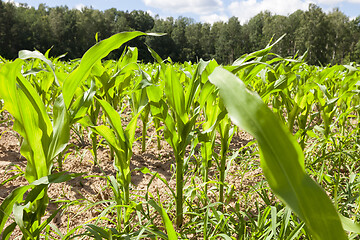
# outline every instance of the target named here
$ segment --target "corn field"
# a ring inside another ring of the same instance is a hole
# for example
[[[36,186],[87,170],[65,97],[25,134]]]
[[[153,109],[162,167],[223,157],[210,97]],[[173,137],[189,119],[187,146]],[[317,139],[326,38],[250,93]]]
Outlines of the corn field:
[[[307,55],[285,58],[270,52],[276,42],[258,51],[244,55],[227,66],[221,66],[214,60],[197,62],[173,63],[170,58],[162,59],[149,47],[154,63],[139,63],[137,48],[126,47],[119,60],[103,60],[109,53],[136,37],[149,35],[162,36],[137,32],[123,32],[99,42],[87,51],[81,59],[65,62],[59,58],[49,58],[47,53],[23,50],[15,61],[0,59],[0,114],[1,124],[11,129],[17,137],[21,155],[26,160],[26,168],[15,166],[4,169],[5,180],[0,183],[1,192],[23,177],[27,183],[16,188],[0,199],[0,239],[337,239],[359,239],[360,227],[359,169],[360,103],[360,66],[356,64],[319,67],[308,65],[305,61]],[[98,194],[101,198],[89,200],[82,196],[75,199],[51,197],[48,193],[52,187],[61,184],[82,184],[89,179],[105,182],[103,188]],[[98,169],[98,174],[90,175],[86,172],[65,170],[68,156],[85,148],[86,144],[91,157],[85,157],[77,164],[81,167],[86,162],[91,162],[92,167]],[[165,179],[155,168],[137,167],[136,156],[149,154],[162,149],[168,149],[157,156],[168,169],[170,177]],[[91,210],[98,212],[88,220],[70,228],[70,221]],[[133,180],[136,173],[150,176],[145,189],[139,190]],[[112,165],[111,172],[103,169],[104,156],[98,156],[103,150]],[[78,206],[77,213],[70,215],[67,209]],[[156,181],[161,182],[162,189],[154,187]],[[250,178],[255,178],[253,185],[246,185]],[[59,217],[63,221],[60,225],[54,223]]]

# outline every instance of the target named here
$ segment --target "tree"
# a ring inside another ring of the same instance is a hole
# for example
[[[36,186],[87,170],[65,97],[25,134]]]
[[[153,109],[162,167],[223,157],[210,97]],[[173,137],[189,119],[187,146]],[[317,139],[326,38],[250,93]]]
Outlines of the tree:
[[[67,53],[67,58],[72,59],[81,56],[83,49],[79,49],[78,42],[76,37],[78,29],[77,21],[78,15],[78,10],[69,10],[68,7],[61,6],[61,7],[50,8],[49,13],[49,22],[51,30],[52,40],[53,49],[52,49],[51,53],[57,56]]]
[[[354,42],[354,38],[351,35],[351,24],[349,18],[341,12],[336,8],[326,16],[328,17],[331,31],[330,36],[331,46],[331,50],[330,63],[333,64],[337,63],[340,64],[345,62],[349,60],[350,54],[350,50],[351,46]]]
[[[9,3],[4,3],[0,1],[0,49],[0,55],[6,58],[13,58],[13,57],[16,53],[15,49],[14,48],[13,41],[17,41],[13,37],[12,30],[14,26],[15,20],[15,14],[16,9],[14,5],[8,2]]]
[[[359,63],[360,61],[360,16],[359,16],[351,21],[350,22],[350,28],[351,36],[353,39],[352,43],[350,47],[350,61],[355,61]]]
[[[201,59],[202,57],[204,60],[208,60],[212,59],[215,53],[215,51],[214,40],[212,39],[211,32],[211,25],[208,23],[203,23],[201,27],[201,40],[200,38],[202,53]]]
[[[231,17],[227,23],[221,22],[215,23],[213,26],[213,33],[216,37],[215,44],[215,58],[220,62],[226,64],[230,64],[238,57],[243,53],[245,42],[242,36],[241,27],[240,23],[236,17]]]
[[[301,49],[306,50],[305,46],[305,44],[303,48],[298,46],[302,46],[303,42],[298,42],[297,40],[297,36],[296,34],[301,25],[304,13],[302,10],[298,10],[288,16],[287,20],[288,24],[287,33],[286,39],[283,40],[288,42],[288,50],[287,55],[292,56],[293,56]]]
[[[185,35],[187,44],[188,45],[184,46],[186,54],[185,59],[191,61],[196,62],[200,59],[203,54],[203,50],[201,46],[202,31],[202,24],[200,23],[195,23],[188,25],[185,30]]]
[[[194,22],[194,20],[190,18],[183,17],[179,17],[175,22],[173,30],[171,34],[171,38],[172,38],[175,44],[176,49],[175,50],[175,59],[172,60],[183,62],[187,60],[186,56],[190,54],[189,52],[190,50],[187,46],[188,42],[187,41],[186,34],[185,34],[187,26]]]
[[[269,42],[271,38],[273,42],[274,41],[276,40],[285,34],[286,34],[283,40],[279,42],[273,47],[272,51],[282,56],[286,56],[289,55],[289,49],[291,49],[291,32],[289,24],[288,17],[283,16],[279,15],[274,15],[268,18],[267,18],[264,24],[263,28],[264,40],[268,40]]]
[[[308,10],[304,14],[301,22],[301,26],[297,29],[296,34],[297,38],[297,42],[303,42],[306,49],[300,49],[301,52],[308,50],[308,57],[307,61],[311,64],[318,65],[325,65],[329,62],[330,58],[328,51],[331,46],[331,42],[329,41],[330,33],[330,24],[329,20],[326,15],[321,8],[314,4],[310,4]]]
[[[265,23],[272,15],[269,11],[265,11],[258,14],[249,20],[244,26],[244,31],[247,36],[248,36],[249,40],[249,44],[246,48],[248,52],[252,52],[263,48],[266,46],[270,39],[266,39],[264,38],[264,34],[263,32]]]
[[[135,10],[126,16],[128,16],[128,23],[131,29],[144,32],[146,32],[150,30],[154,27],[154,20],[148,13],[141,10]]]
[[[163,33],[167,34],[165,36],[157,37],[148,37],[146,38],[146,42],[153,50],[157,52],[162,59],[166,59],[168,57],[172,58],[170,59],[175,59],[177,53],[176,52],[176,46],[174,41],[171,37],[174,26],[174,20],[171,16],[166,19],[162,19],[157,16],[155,18],[154,25],[153,29],[150,31],[158,33]]]

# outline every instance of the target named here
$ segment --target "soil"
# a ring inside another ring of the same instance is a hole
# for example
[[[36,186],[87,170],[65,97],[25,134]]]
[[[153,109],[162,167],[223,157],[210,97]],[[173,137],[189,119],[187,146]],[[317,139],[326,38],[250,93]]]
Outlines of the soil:
[[[84,137],[85,141],[82,145],[76,140],[77,136],[72,133],[72,139],[63,162],[63,170],[72,173],[83,173],[83,176],[64,183],[52,184],[47,192],[51,198],[47,211],[51,212],[63,204],[59,202],[78,200],[58,213],[53,222],[64,235],[70,230],[85,223],[91,223],[99,214],[99,209],[106,208],[106,203],[99,204],[91,207],[92,203],[111,199],[112,193],[105,179],[97,176],[111,175],[115,176],[113,162],[110,158],[108,146],[102,145],[97,150],[99,166],[94,166],[90,143],[87,137]],[[17,133],[13,131],[11,122],[5,121],[0,125],[0,204],[15,188],[28,184],[24,176],[19,176],[1,185],[26,168],[26,160],[20,153],[19,138]],[[150,171],[157,173],[168,182],[171,188],[175,190],[175,183],[174,174],[175,164],[172,149],[166,142],[162,141],[162,148],[158,151],[156,141],[156,132],[151,125],[148,131],[149,138],[147,142],[146,151],[142,154],[140,138],[141,134],[139,127],[136,134],[139,139],[134,143],[131,164],[131,170],[147,167]],[[229,186],[234,185],[234,189],[241,192],[250,191],[251,187],[263,179],[258,159],[252,155],[249,160],[239,161],[237,157],[232,163],[227,176]],[[134,170],[131,175],[133,197],[138,196],[138,201],[144,201],[145,193],[150,192],[155,198],[160,195],[161,201],[166,202],[172,200],[171,192],[161,180],[149,174],[144,174],[138,170]],[[233,138],[230,149],[229,157],[237,150],[245,145],[253,139],[249,134],[239,131]],[[188,175],[193,175],[196,158],[191,158],[189,162]],[[210,171],[210,178],[216,179],[217,173],[214,163]],[[249,208],[248,203],[253,200],[249,199],[242,206]],[[240,154],[246,155],[246,147]],[[13,235],[18,237],[22,233],[17,233]],[[190,185],[190,179],[184,185]],[[237,199],[229,201],[231,205]],[[209,197],[215,199],[214,195]],[[54,165],[56,171],[57,164]]]

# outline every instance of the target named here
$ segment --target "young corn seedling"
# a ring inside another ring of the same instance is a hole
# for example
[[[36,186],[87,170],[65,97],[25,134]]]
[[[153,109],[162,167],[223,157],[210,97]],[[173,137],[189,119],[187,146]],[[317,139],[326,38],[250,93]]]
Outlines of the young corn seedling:
[[[116,179],[111,177],[108,179],[114,192],[117,211],[117,230],[122,232],[123,228],[127,233],[129,230],[129,221],[131,210],[127,207],[123,212],[120,206],[126,206],[130,206],[130,187],[131,181],[130,162],[132,155],[132,146],[135,140],[135,134],[137,119],[140,113],[139,111],[127,125],[125,129],[123,129],[120,114],[114,109],[113,109],[109,103],[103,100],[98,99],[98,101],[106,115],[111,128],[105,125],[97,126],[88,126],[97,134],[103,137],[113,149],[115,153],[114,166],[116,170]],[[123,223],[124,229],[122,226]]]
[[[69,118],[61,96],[56,100],[53,111],[53,124],[52,124],[44,104],[36,91],[21,73],[21,67],[24,63],[22,59],[18,59],[13,62],[5,64],[1,69],[0,74],[0,97],[4,100],[6,109],[10,112],[15,119],[14,125],[14,129],[22,136],[24,140],[21,146],[21,153],[27,160],[27,165],[25,173],[25,178],[31,183],[41,178],[51,174],[54,159],[66,146],[69,140]],[[37,192],[38,197],[32,198],[27,198],[25,207],[17,208],[16,213],[20,214],[16,221],[21,225],[20,227],[25,237],[30,235],[34,238],[38,238],[40,233],[38,230],[41,225],[41,217],[45,214],[45,210],[48,203],[47,190],[47,185]],[[9,206],[10,210],[19,199],[18,191],[15,194],[10,196],[11,201]],[[9,216],[8,211],[1,220],[0,227],[1,232],[4,225]],[[30,214],[22,218],[23,210]],[[31,215],[30,220],[25,218]],[[21,223],[21,219],[27,219]]]
[[[150,104],[147,92],[147,87],[152,85],[150,77],[148,74],[141,70],[139,70],[140,74],[138,78],[138,83],[132,93],[131,102],[132,108],[135,115],[139,112],[141,112],[140,117],[142,121],[142,131],[141,146],[142,152],[145,152],[146,148],[146,143],[147,127],[149,120],[150,108]]]
[[[224,203],[224,192],[225,178],[227,154],[229,149],[230,143],[235,132],[234,126],[232,126],[232,123],[228,115],[227,115],[219,122],[218,127],[218,131],[220,135],[221,148],[220,151],[220,157],[219,155],[220,160],[218,166],[220,172],[219,181],[219,201],[220,203]],[[226,111],[224,108],[223,103],[220,102],[220,108],[222,112]],[[222,206],[220,206],[220,209],[222,209]]]
[[[46,176],[34,181],[28,185],[17,188],[4,200],[0,206],[0,229],[2,233],[2,239],[10,239],[11,236],[17,225],[23,234],[22,239],[40,239],[41,233],[51,222],[53,218],[57,215],[61,208],[56,209],[45,221],[41,221],[41,219],[44,215],[45,209],[47,205],[47,190],[52,183],[60,183],[68,181],[82,175],[81,173],[71,174],[64,174],[64,172],[60,172]],[[4,229],[4,226],[12,211],[13,212],[14,222],[9,225]],[[24,194],[31,189],[24,200],[23,199]],[[39,206],[40,202],[44,205]]]
[[[201,173],[203,177],[203,182],[205,183],[204,190],[204,196],[206,200],[205,205],[207,205],[208,184],[207,183],[209,180],[209,170],[213,156],[214,146],[215,146],[216,128],[217,128],[219,119],[221,120],[220,111],[217,100],[218,93],[214,91],[214,87],[208,81],[203,87],[199,98],[200,106],[203,110],[203,114],[205,118],[204,122],[203,122],[201,131],[198,134],[198,140],[201,145],[201,155],[202,159],[201,164]]]
[[[160,122],[162,118],[162,106],[161,108],[163,101],[164,103],[163,96],[163,91],[160,86],[153,85],[146,87],[148,96],[150,103],[149,102],[150,110],[156,131],[157,149],[160,150],[162,146],[161,145],[160,126]]]
[[[198,88],[193,85],[199,85],[199,80],[195,81],[184,90],[180,82],[186,77],[183,73],[177,73],[171,66],[166,69],[163,69],[163,74],[165,78],[165,93],[168,104],[163,100],[161,100],[157,103],[153,105],[152,112],[153,116],[162,120],[165,124],[164,135],[166,141],[170,144],[173,149],[176,163],[176,223],[179,228],[182,224],[183,220],[183,197],[184,175],[184,157],[186,148],[193,138],[193,132],[197,117],[199,113],[198,109],[194,111],[192,115],[190,115],[192,101]]]

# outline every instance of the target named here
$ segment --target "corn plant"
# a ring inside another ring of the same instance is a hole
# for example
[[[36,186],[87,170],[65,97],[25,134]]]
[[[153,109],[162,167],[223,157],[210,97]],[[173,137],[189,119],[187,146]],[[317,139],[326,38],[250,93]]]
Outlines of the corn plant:
[[[126,42],[134,38],[139,36],[150,35],[154,35],[159,36],[159,34],[147,34],[140,32],[122,32],[124,33],[119,33],[112,36],[111,37],[100,42],[95,45],[85,53],[80,64],[65,80],[63,87],[63,92],[65,105],[69,109],[71,105],[77,86],[87,78],[91,71],[93,66],[97,63],[103,58],[107,56],[110,52],[118,48]]]
[[[150,76],[148,74],[141,70],[139,70],[139,76],[137,82],[138,82],[134,90],[131,95],[131,103],[133,111],[135,115],[139,112],[141,112],[140,116],[142,123],[142,135],[141,146],[142,152],[145,152],[146,148],[146,141],[147,127],[149,120],[150,108],[150,104],[147,92],[147,86],[148,86],[152,85]]]
[[[190,115],[192,101],[197,88],[191,85],[186,88],[185,95],[180,81],[185,78],[184,74],[175,72],[175,71],[171,66],[166,69],[162,69],[165,80],[165,94],[169,105],[162,100],[157,104],[157,113],[156,117],[160,118],[164,123],[166,127],[164,130],[164,136],[167,142],[172,146],[176,163],[176,218],[177,226],[180,227],[183,221],[183,197],[184,175],[184,159],[186,146],[190,143],[193,135],[191,133],[194,129],[197,117],[199,113],[195,111],[193,115]],[[199,81],[191,83],[194,84],[199,84]],[[152,112],[153,116],[156,112]]]
[[[82,175],[81,173],[71,174],[64,174],[64,171],[46,176],[34,181],[28,185],[17,188],[4,200],[0,206],[0,229],[2,233],[2,239],[10,239],[11,235],[17,225],[23,234],[22,239],[40,239],[41,233],[62,208],[59,208],[50,215],[45,221],[41,221],[41,217],[43,217],[47,203],[39,208],[39,202],[44,202],[44,197],[46,200],[46,190],[51,184],[65,182],[80,176]],[[14,216],[13,218],[14,222],[9,225],[3,230],[5,224],[11,213],[12,211]],[[29,190],[31,190],[23,201],[22,199],[24,195]]]
[[[208,82],[203,85],[199,100],[200,106],[203,110],[203,115],[205,119],[202,124],[202,128],[197,137],[198,141],[201,145],[201,173],[205,184],[204,189],[205,200],[205,205],[207,205],[208,183],[209,179],[208,177],[209,171],[213,157],[213,152],[215,144],[216,130],[219,120],[223,120],[222,119],[227,112],[220,112],[220,107],[219,109],[217,99],[218,93],[214,90],[214,86]]]
[[[69,138],[69,119],[61,95],[55,102],[53,116],[53,124],[40,97],[30,83],[25,79],[20,70],[25,61],[18,59],[12,63],[8,63],[1,68],[0,79],[1,88],[0,93],[1,98],[4,99],[5,107],[15,118],[14,129],[22,136],[24,140],[21,146],[21,153],[27,160],[27,165],[25,173],[26,179],[31,183],[38,179],[45,177],[51,174],[54,158],[65,148]],[[39,236],[40,232],[38,230],[41,225],[41,218],[44,214],[48,202],[47,191],[47,187],[43,187],[38,193],[38,197],[26,199],[27,205],[16,210],[20,214],[26,209],[32,213],[31,221],[26,220],[26,226],[17,219],[18,224],[21,224],[24,236],[33,235],[34,238]],[[10,203],[15,204],[19,197],[16,193]],[[9,216],[7,213],[2,219],[1,228]]]
[[[227,154],[229,149],[230,143],[235,132],[235,130],[228,115],[225,115],[223,119],[219,122],[218,127],[218,131],[220,135],[221,148],[220,153],[218,164],[219,172],[220,173],[219,180],[219,202],[224,203],[224,196],[225,174],[226,166]],[[219,108],[221,109],[223,113],[225,110],[220,108],[224,108],[223,106]]]
[[[98,99],[98,101],[106,115],[111,127],[105,126],[106,125],[95,126],[87,125],[93,129],[91,130],[105,139],[115,152],[115,157],[114,166],[116,170],[116,180],[112,176],[108,179],[114,192],[117,211],[117,230],[122,232],[122,223],[127,232],[129,229],[129,221],[131,210],[127,208],[122,213],[120,205],[130,206],[130,188],[131,181],[130,166],[130,162],[132,154],[132,146],[135,139],[135,134],[137,119],[140,113],[133,117],[131,121],[127,125],[124,130],[119,113],[114,109],[111,106],[108,102]]]
[[[160,126],[160,122],[162,118],[162,114],[161,107],[163,103],[163,90],[161,86],[157,86],[153,84],[147,87],[147,93],[149,100],[150,111],[154,124],[156,131],[157,149],[160,150],[162,146],[161,145]]]

